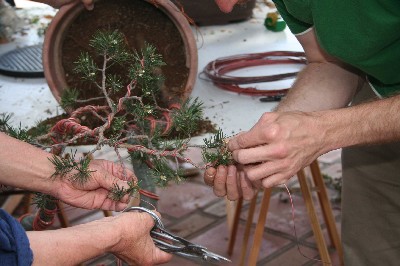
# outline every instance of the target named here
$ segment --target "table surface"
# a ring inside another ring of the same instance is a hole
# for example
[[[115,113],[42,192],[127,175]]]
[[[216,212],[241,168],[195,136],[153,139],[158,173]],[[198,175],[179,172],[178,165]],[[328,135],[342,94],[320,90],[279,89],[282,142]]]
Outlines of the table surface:
[[[268,31],[263,25],[266,14],[272,10],[263,3],[257,3],[252,18],[244,22],[213,26],[192,27],[197,41],[199,62],[198,67],[200,73],[206,64],[218,58],[233,55],[281,50],[292,51],[302,51],[301,46],[287,28],[282,32],[276,32]],[[272,110],[276,106],[277,102],[260,102],[258,97],[247,96],[222,90],[213,85],[210,81],[205,80],[199,75],[193,90],[191,97],[198,97],[204,104],[204,115],[227,135],[235,134],[241,131],[250,129],[257,121],[262,113]],[[63,112],[53,96],[44,78],[16,78],[0,75],[0,113],[12,113],[13,117],[11,123],[15,126],[29,127],[36,124],[36,122]],[[18,14],[22,17],[28,17],[39,16],[39,23],[27,25],[24,30],[24,34],[16,33],[12,42],[0,45],[0,55],[15,48],[39,43],[43,41],[43,37],[37,35],[37,27],[48,22],[44,15],[54,15],[57,11],[45,5],[30,4],[21,0],[16,3],[22,5],[22,9],[18,10]],[[232,72],[231,75],[265,75],[299,70],[302,66],[292,65],[255,67]],[[288,80],[259,84],[255,84],[258,89],[279,89],[289,87],[294,80]],[[197,142],[196,138],[192,141]],[[197,140],[201,140],[202,136]]]

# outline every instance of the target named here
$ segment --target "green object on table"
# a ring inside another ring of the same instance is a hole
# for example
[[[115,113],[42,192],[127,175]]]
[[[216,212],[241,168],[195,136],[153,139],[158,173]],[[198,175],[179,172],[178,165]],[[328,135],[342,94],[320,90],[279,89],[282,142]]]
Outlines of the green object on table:
[[[282,31],[286,28],[286,24],[285,22],[277,12],[270,12],[272,13],[268,13],[264,22],[265,27],[269,30],[276,32],[278,32]]]

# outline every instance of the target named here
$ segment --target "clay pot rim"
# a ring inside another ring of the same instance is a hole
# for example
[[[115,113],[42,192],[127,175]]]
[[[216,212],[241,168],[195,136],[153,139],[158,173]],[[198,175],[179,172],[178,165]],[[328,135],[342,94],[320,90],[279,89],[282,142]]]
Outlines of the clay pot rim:
[[[42,58],[45,77],[51,91],[58,103],[61,99],[61,94],[64,89],[68,87],[65,77],[65,73],[61,61],[61,48],[64,38],[64,34],[66,30],[79,14],[85,10],[84,5],[80,2],[74,2],[70,4],[62,6],[52,20],[46,32],[43,45],[43,53]],[[168,0],[157,1],[155,8],[159,9],[170,18],[180,33],[185,47],[186,55],[186,65],[189,69],[189,73],[182,98],[187,99],[190,95],[193,89],[197,77],[198,65],[197,45],[190,25],[186,18],[178,8],[173,3]],[[153,0],[142,0],[151,4]]]

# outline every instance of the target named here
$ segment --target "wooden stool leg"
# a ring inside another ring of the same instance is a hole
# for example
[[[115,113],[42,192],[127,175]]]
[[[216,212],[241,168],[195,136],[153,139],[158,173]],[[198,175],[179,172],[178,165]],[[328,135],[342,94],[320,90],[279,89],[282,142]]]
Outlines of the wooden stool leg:
[[[244,265],[247,251],[248,242],[250,234],[251,227],[253,222],[253,219],[257,202],[258,190],[256,194],[250,204],[246,225],[243,238],[242,251],[241,249],[240,264],[238,265],[242,266]]]
[[[331,261],[320,225],[314,206],[312,198],[310,189],[307,183],[305,174],[302,168],[297,174],[303,196],[305,203],[310,219],[312,228],[316,241],[317,245],[321,258],[322,262],[327,264],[331,264]]]
[[[240,218],[240,215],[243,203],[243,199],[241,196],[237,202],[232,228],[230,232],[230,236],[228,246],[228,255],[232,256],[234,246],[235,244],[238,227]]]
[[[229,233],[231,233],[233,228],[233,225],[235,221],[235,211],[236,207],[234,206],[235,202],[233,202],[227,199],[226,195],[224,199],[225,201],[225,202],[227,221],[228,229]]]
[[[264,228],[266,220],[267,213],[269,206],[272,189],[273,188],[269,188],[264,190],[264,195],[261,203],[261,207],[254,235],[253,245],[250,253],[249,260],[247,265],[251,266],[256,265],[259,252],[264,231]]]
[[[103,210],[103,213],[105,217],[109,217],[113,216],[113,215],[112,211]]]
[[[30,210],[32,203],[32,195],[33,194],[29,193],[25,195],[25,200],[26,200],[24,208],[24,213],[29,213],[30,211]]]
[[[69,223],[67,219],[66,218],[65,212],[62,206],[61,202],[57,202],[56,204],[58,209],[57,214],[57,216],[60,222],[61,227],[65,228],[69,227]]]
[[[341,265],[343,265],[343,252],[340,237],[336,225],[331,206],[326,189],[317,160],[315,160],[310,166],[311,171],[313,179],[315,184],[318,189],[318,197],[321,207],[323,214],[324,219],[327,226],[328,231],[330,239],[333,245],[337,251],[340,261]]]
[[[7,212],[11,214],[13,213],[20,203],[23,200],[24,196],[23,194],[18,194],[16,195],[12,195],[7,197],[7,198],[1,207],[3,209]]]

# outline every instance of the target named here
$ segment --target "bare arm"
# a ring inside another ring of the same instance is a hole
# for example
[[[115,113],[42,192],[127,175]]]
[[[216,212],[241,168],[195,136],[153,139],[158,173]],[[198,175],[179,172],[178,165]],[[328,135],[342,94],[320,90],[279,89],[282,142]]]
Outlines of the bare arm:
[[[380,100],[373,101],[352,107],[328,111],[315,112],[315,115],[318,117],[317,122],[320,128],[320,132],[325,136],[325,141],[323,153],[334,149],[356,145],[383,143],[400,140],[400,96],[394,96],[389,98]]]
[[[112,253],[125,261],[131,265],[151,265],[164,263],[171,259],[171,255],[164,252],[156,248],[149,233],[154,224],[153,220],[147,213],[124,213],[115,217],[109,217],[89,223],[68,228],[53,230],[27,232],[34,258],[33,265],[77,265],[97,256],[107,253]]]
[[[10,137],[5,134],[0,132],[0,143],[1,147],[0,152],[0,184],[19,188],[29,190],[46,193],[47,194],[54,190],[53,183],[50,177],[54,172],[54,167],[48,158],[52,158],[50,154],[31,145]]]
[[[234,159],[241,164],[240,168],[244,169],[245,174],[237,175],[234,165],[228,168],[220,166],[218,169],[210,168],[205,172],[204,177],[205,182],[214,187],[214,193],[218,196],[227,195],[229,199],[236,199],[242,195],[245,199],[251,199],[259,186],[260,180],[269,175],[278,173],[277,177],[272,179],[274,185],[289,178],[299,170],[302,163],[308,164],[319,155],[324,144],[320,134],[315,137],[306,130],[313,130],[313,134],[316,128],[310,115],[304,117],[299,114],[293,116],[283,113],[290,111],[300,111],[307,112],[319,110],[325,110],[344,107],[348,105],[362,81],[355,71],[327,54],[320,48],[313,30],[297,37],[302,45],[307,56],[308,64],[299,75],[288,94],[276,109],[277,113],[265,113],[256,125],[249,131],[240,136],[233,138],[229,146],[233,152]],[[296,134],[297,141],[292,141],[293,135],[288,126],[301,129],[297,131],[292,131]],[[303,153],[303,145],[314,147],[308,154]],[[253,163],[257,166],[244,166]],[[277,119],[281,113],[281,119]],[[249,178],[252,182],[246,181]],[[300,160],[299,156],[303,156]]]
[[[295,82],[287,95],[277,108],[276,111],[309,111],[324,110],[340,108],[347,106],[353,97],[358,87],[362,84],[362,80],[354,70],[325,53],[319,45],[316,39],[314,31],[310,31],[297,37],[303,48],[306,54],[308,64],[298,76]]]
[[[130,196],[127,195],[119,201],[112,200],[109,196],[109,191],[116,184],[121,187],[129,187],[126,180],[137,180],[133,173],[127,169],[123,170],[121,165],[104,160],[92,160],[89,165],[89,169],[92,171],[90,180],[82,185],[76,182],[72,182],[66,177],[60,177],[52,176],[55,171],[54,165],[48,160],[52,155],[31,145],[10,137],[0,131],[0,184],[47,194],[55,197],[73,206],[89,209],[121,210],[125,208]]]
[[[299,37],[311,63],[299,77],[287,99],[281,103],[275,113],[265,113],[252,129],[232,139],[229,144],[229,148],[233,151],[233,156],[236,161],[245,166],[245,171],[250,181],[261,180],[264,187],[271,187],[284,183],[298,171],[309,164],[321,155],[333,149],[354,145],[375,143],[392,141],[400,139],[398,122],[400,117],[398,110],[400,106],[400,100],[399,96],[367,103],[356,107],[345,108],[354,94],[360,82],[357,74],[345,65],[339,63],[326,57],[318,46],[312,31]]]
[[[303,35],[298,36],[299,41],[302,45],[306,53],[309,63],[305,69],[301,72],[288,95],[280,104],[277,108],[277,111],[302,111],[309,112],[322,110],[339,109],[324,112],[316,112],[315,114],[320,125],[318,134],[325,136],[325,147],[321,153],[327,152],[333,149],[355,145],[378,143],[398,140],[400,137],[398,124],[399,118],[396,114],[399,114],[400,97],[398,96],[387,99],[374,101],[354,107],[349,108],[337,109],[339,108],[346,107],[354,95],[357,89],[361,87],[364,81],[358,75],[356,71],[331,57],[324,52],[318,44],[313,30]]]

